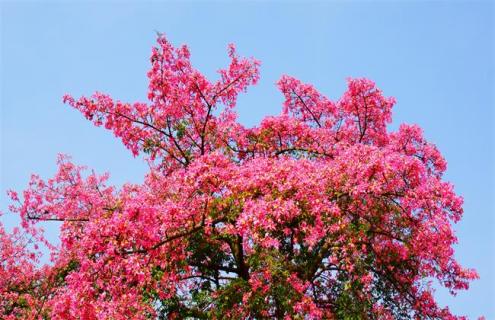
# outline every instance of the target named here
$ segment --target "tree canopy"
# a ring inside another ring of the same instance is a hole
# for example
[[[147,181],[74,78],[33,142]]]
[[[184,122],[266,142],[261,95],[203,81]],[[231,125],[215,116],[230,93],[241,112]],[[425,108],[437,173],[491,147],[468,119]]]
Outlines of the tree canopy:
[[[0,225],[0,316],[5,319],[399,319],[459,319],[446,308],[438,306],[432,294],[435,281],[455,294],[478,276],[474,270],[462,268],[454,258],[453,244],[457,241],[452,226],[462,216],[462,198],[454,193],[453,186],[442,179],[447,164],[436,147],[425,139],[419,126],[402,124],[396,132],[387,131],[395,99],[384,96],[370,79],[349,79],[347,91],[334,102],[309,85],[284,74],[277,84],[285,99],[280,115],[265,117],[258,126],[247,128],[237,121],[235,110],[237,95],[258,82],[260,64],[256,59],[239,57],[233,45],[228,46],[229,66],[218,71],[219,79],[212,82],[191,65],[188,46],[175,47],[161,34],[150,58],[148,102],[126,103],[99,92],[89,97],[64,96],[64,102],[80,111],[88,120],[113,132],[134,155],[145,155],[150,167],[142,184],[126,184],[120,188],[108,185],[108,174],[99,175],[71,162],[68,156],[59,156],[56,176],[47,180],[34,175],[22,195],[10,190],[11,210],[22,218],[22,226],[8,234]],[[59,246],[48,243],[39,227],[41,221],[61,221]],[[45,266],[38,263],[44,247],[50,252],[51,262]]]

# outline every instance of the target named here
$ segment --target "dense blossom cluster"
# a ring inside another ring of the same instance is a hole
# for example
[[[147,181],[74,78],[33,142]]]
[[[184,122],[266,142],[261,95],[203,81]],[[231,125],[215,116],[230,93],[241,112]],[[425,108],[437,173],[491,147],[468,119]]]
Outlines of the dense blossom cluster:
[[[191,65],[187,46],[175,48],[161,35],[152,51],[148,103],[124,103],[101,93],[77,99],[67,95],[63,101],[82,112],[87,119],[112,131],[134,155],[145,154],[151,166],[143,184],[125,184],[121,189],[107,185],[108,175],[98,175],[72,163],[68,157],[59,156],[57,175],[46,181],[35,175],[22,196],[9,192],[15,204],[10,209],[21,216],[23,227],[8,235],[0,225],[0,316],[4,319],[311,319],[459,319],[437,305],[433,297],[432,279],[451,290],[453,294],[478,276],[475,271],[462,268],[453,257],[452,245],[457,241],[451,226],[462,217],[462,199],[454,193],[452,185],[441,180],[447,164],[434,145],[425,140],[419,126],[403,125],[395,132],[388,132],[394,98],[388,98],[368,79],[348,79],[348,90],[334,103],[310,85],[284,75],[277,84],[285,99],[281,115],[265,118],[258,127],[246,128],[236,121],[235,107],[237,95],[259,79],[259,61],[239,57],[231,44],[228,51],[231,62],[228,68],[219,70],[220,79],[212,83]],[[54,247],[44,239],[38,228],[39,221],[61,221],[60,245]],[[49,247],[52,262],[40,268],[38,243]]]

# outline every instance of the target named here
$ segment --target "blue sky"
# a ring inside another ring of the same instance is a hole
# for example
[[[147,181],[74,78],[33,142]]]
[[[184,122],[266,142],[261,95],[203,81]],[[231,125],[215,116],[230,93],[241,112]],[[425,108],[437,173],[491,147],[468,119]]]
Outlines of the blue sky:
[[[110,171],[113,183],[140,182],[147,168],[141,159],[136,159],[106,130],[94,127],[77,112],[61,103],[62,94],[87,95],[99,90],[125,101],[146,100],[148,59],[157,31],[164,32],[175,45],[186,43],[190,46],[193,64],[208,76],[215,77],[215,71],[227,64],[226,45],[233,41],[241,54],[262,60],[261,81],[239,100],[238,109],[241,122],[248,125],[257,124],[265,115],[276,114],[281,110],[282,98],[273,84],[284,73],[313,84],[332,99],[337,99],[344,90],[346,77],[370,77],[388,95],[397,97],[391,130],[403,122],[420,124],[428,138],[438,146],[449,163],[446,177],[465,198],[465,217],[456,227],[459,242],[455,254],[465,266],[477,268],[482,279],[473,283],[471,290],[452,298],[443,290],[436,292],[440,302],[449,305],[454,312],[475,318],[483,313],[488,319],[495,319],[494,156],[494,29],[494,4],[490,2],[328,2],[314,3],[292,2],[245,2],[233,4],[228,2],[148,2],[140,4],[131,2],[77,2],[73,3],[1,2],[1,50],[0,79],[1,83],[0,210],[6,211],[8,203],[3,191],[10,188],[22,190],[33,171],[46,178],[54,174],[56,154],[60,152],[72,155],[75,162],[87,165],[99,172]],[[2,217],[10,227],[16,221],[11,217]]]

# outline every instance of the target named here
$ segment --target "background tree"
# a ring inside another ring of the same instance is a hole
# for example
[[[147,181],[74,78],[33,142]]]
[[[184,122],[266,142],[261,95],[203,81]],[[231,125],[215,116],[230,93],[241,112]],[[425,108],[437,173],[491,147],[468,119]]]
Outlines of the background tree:
[[[348,89],[338,101],[332,102],[313,87],[289,76],[283,76],[277,84],[286,100],[280,116],[266,117],[258,127],[246,128],[237,122],[234,110],[238,94],[257,82],[259,61],[238,57],[233,45],[229,45],[230,66],[219,71],[220,79],[213,83],[191,66],[188,47],[175,48],[160,34],[150,60],[148,103],[124,103],[101,93],[77,99],[67,95],[63,101],[81,111],[87,119],[112,131],[134,155],[146,154],[151,168],[142,185],[126,184],[120,189],[107,185],[108,176],[89,173],[65,156],[59,156],[57,175],[46,181],[34,175],[21,198],[13,190],[10,197],[18,203],[10,208],[22,217],[24,231],[17,230],[12,236],[1,231],[2,261],[0,273],[8,275],[1,284],[0,312],[4,318],[101,319],[197,318],[206,319],[455,319],[448,309],[437,306],[432,294],[432,279],[453,292],[468,288],[468,282],[478,276],[474,271],[462,268],[454,259],[452,245],[457,241],[451,226],[462,216],[462,200],[442,178],[446,163],[435,146],[424,139],[420,127],[402,124],[397,132],[386,132],[395,100],[384,96],[371,80],[348,79]],[[39,221],[61,221],[60,246],[54,247],[43,238],[37,226]],[[51,252],[52,265],[39,268],[32,243],[45,243]]]

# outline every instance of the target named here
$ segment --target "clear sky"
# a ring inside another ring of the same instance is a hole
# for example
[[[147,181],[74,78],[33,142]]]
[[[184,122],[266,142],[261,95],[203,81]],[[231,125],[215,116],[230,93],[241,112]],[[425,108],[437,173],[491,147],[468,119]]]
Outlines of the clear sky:
[[[0,2],[1,19],[1,87],[0,210],[6,211],[8,203],[3,191],[10,188],[23,190],[32,171],[48,177],[54,173],[56,154],[60,152],[72,155],[75,163],[87,165],[99,172],[110,171],[113,183],[140,182],[147,168],[141,159],[133,159],[130,154],[110,132],[94,127],[77,112],[61,103],[62,94],[88,95],[98,90],[125,101],[145,100],[147,87],[146,70],[156,31],[165,32],[175,45],[186,43],[190,46],[194,65],[210,77],[215,77],[215,71],[227,64],[226,45],[231,42],[236,44],[241,55],[254,56],[262,61],[261,82],[240,98],[238,109],[241,122],[248,125],[256,124],[266,115],[279,113],[282,97],[273,84],[284,72],[313,84],[332,99],[337,99],[344,90],[346,77],[370,77],[388,95],[397,97],[391,130],[403,122],[420,124],[428,138],[438,146],[449,163],[446,179],[454,183],[457,192],[465,197],[465,217],[456,227],[459,240],[455,255],[466,266],[477,268],[482,279],[473,283],[471,290],[451,299],[442,289],[437,292],[440,303],[449,305],[454,312],[475,318],[483,313],[488,319],[495,319],[494,158],[494,29],[494,6],[493,2],[324,2],[316,3],[294,2],[190,2],[186,3],[170,2],[76,2]],[[15,219],[2,217],[10,227]]]

